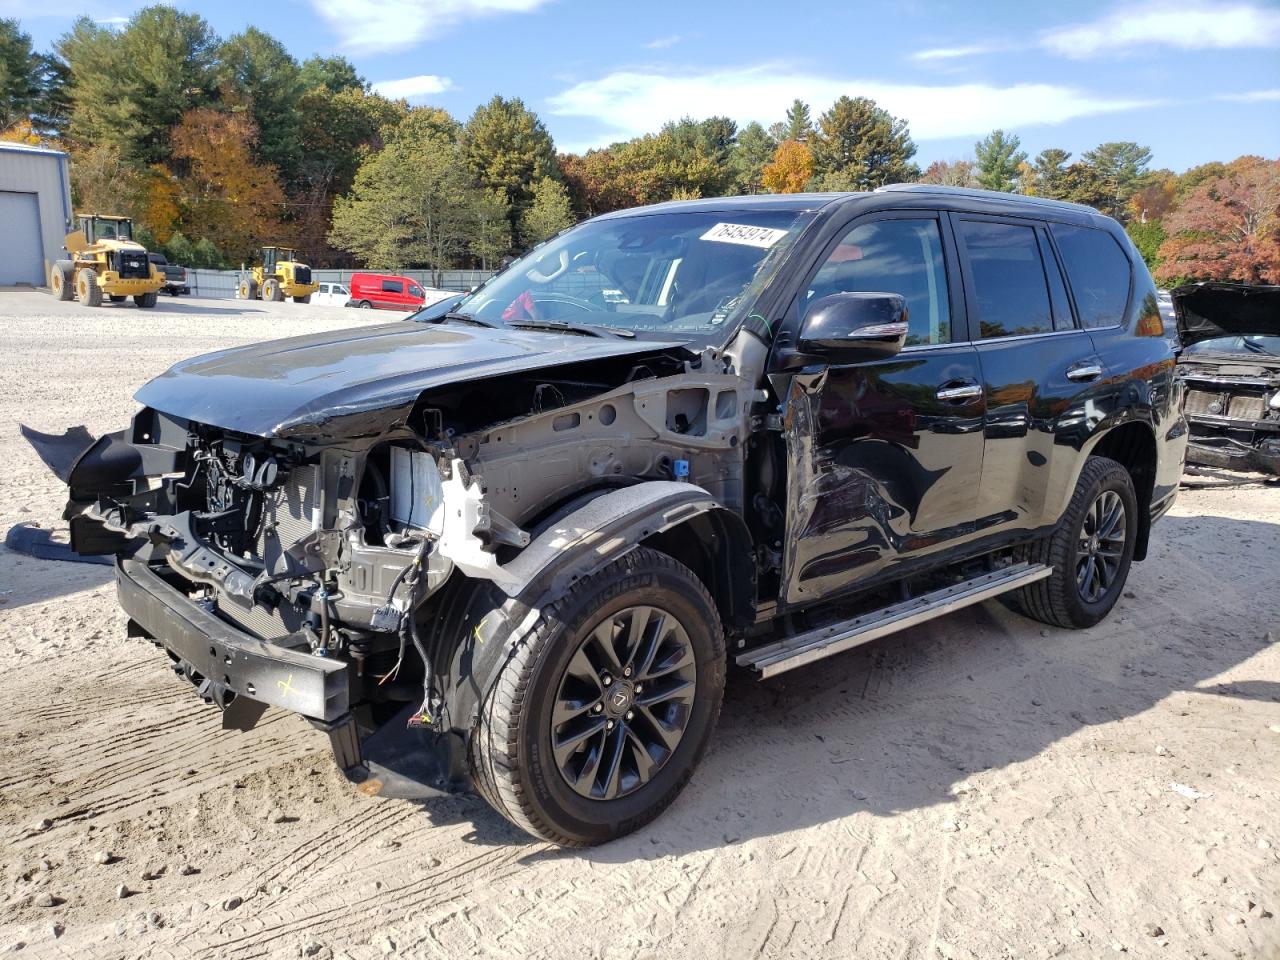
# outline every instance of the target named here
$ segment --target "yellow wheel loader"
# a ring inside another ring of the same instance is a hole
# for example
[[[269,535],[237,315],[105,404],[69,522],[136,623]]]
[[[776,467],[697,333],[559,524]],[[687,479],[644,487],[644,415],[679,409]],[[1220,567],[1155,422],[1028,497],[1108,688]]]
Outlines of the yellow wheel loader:
[[[248,300],[257,299],[281,302],[290,297],[297,303],[309,303],[311,295],[319,290],[319,282],[313,282],[311,268],[297,260],[293,248],[268,246],[262,248],[262,264],[254,266],[250,277],[241,280],[239,287],[239,298]]]
[[[165,277],[150,261],[147,250],[133,239],[133,224],[130,218],[96,214],[76,214],[79,228],[66,236],[64,246],[71,258],[56,260],[50,271],[50,287],[57,299],[67,301],[78,299],[86,305],[100,306],[105,295],[112,302],[121,302],[132,296],[137,307],[150,308],[155,306],[159,289],[164,285]]]

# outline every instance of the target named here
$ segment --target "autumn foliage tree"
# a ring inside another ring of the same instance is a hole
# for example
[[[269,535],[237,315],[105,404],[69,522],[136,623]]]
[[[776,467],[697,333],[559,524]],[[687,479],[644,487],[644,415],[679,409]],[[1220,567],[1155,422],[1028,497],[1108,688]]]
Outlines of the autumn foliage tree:
[[[804,191],[814,175],[814,160],[812,152],[806,144],[793,140],[785,140],[777,147],[772,162],[765,166],[762,177],[764,187],[774,193],[798,193]]]
[[[1280,283],[1280,162],[1247,155],[1227,164],[1223,175],[1200,184],[1163,222],[1168,238],[1160,248],[1161,265],[1156,269],[1156,278],[1165,281],[1184,279],[1231,280],[1248,283]]]
[[[198,108],[187,113],[172,134],[172,146],[182,224],[185,233],[208,238],[232,259],[251,259],[260,243],[288,243],[283,220],[286,197],[274,166],[254,162],[257,128],[244,113],[224,113],[211,108]]]

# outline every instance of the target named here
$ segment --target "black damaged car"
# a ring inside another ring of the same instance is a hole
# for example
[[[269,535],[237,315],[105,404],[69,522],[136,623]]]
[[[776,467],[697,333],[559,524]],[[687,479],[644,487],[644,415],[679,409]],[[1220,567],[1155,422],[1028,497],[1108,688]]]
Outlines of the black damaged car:
[[[232,349],[182,362],[140,389],[132,425],[73,452],[81,427],[60,438],[26,431],[50,464],[64,465],[73,549],[115,556],[118,591],[133,635],[153,641],[231,727],[250,727],[268,704],[298,712],[329,734],[337,762],[367,795],[420,796],[473,787],[513,824],[563,845],[597,844],[641,827],[672,803],[708,746],[731,663],[767,678],[994,596],[1034,619],[1086,629],[1107,616],[1177,489],[1187,439],[1179,386],[1148,271],[1118,225],[1088,208],[1003,194],[903,185],[871,193],[745,197],[672,203],[598,216],[541,245],[433,322],[387,324]]]
[[[1179,358],[1178,376],[1186,388],[1185,412],[1191,428],[1187,459],[1190,464],[1280,475],[1280,287],[1219,282],[1182,285],[1171,292],[1183,350]]]

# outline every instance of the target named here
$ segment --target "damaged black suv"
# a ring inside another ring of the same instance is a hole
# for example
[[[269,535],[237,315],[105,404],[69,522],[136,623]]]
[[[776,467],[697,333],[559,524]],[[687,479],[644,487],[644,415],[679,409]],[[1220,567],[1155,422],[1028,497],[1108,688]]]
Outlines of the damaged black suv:
[[[975,191],[900,185],[864,194],[764,196],[671,203],[596,217],[542,244],[433,323],[392,323],[238,348],[182,362],[142,388],[133,425],[69,457],[78,429],[61,438],[27,432],[50,464],[69,463],[71,546],[82,554],[115,554],[119,595],[134,635],[153,640],[232,727],[250,727],[268,704],[296,711],[329,733],[338,763],[366,794],[417,796],[472,786],[515,825],[562,844],[597,844],[642,826],[673,801],[709,743],[730,661],[766,678],[992,596],[1045,623],[1088,628],[1108,614],[1176,491],[1187,441],[1176,378],[1149,273],[1117,224],[1085,207]]]

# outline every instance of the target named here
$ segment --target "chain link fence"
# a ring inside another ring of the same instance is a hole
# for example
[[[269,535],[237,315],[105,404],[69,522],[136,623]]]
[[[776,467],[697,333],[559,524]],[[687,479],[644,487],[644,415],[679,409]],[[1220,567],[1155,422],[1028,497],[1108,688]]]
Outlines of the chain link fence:
[[[187,282],[192,296],[235,299],[242,274],[236,270],[216,270],[187,268]],[[491,275],[492,271],[476,270],[449,270],[441,272],[439,289],[462,292],[468,291],[481,284]],[[375,272],[366,270],[314,269],[312,273],[315,282],[336,282],[348,285],[353,274]],[[406,277],[428,288],[434,287],[432,270],[406,270],[394,275]]]

